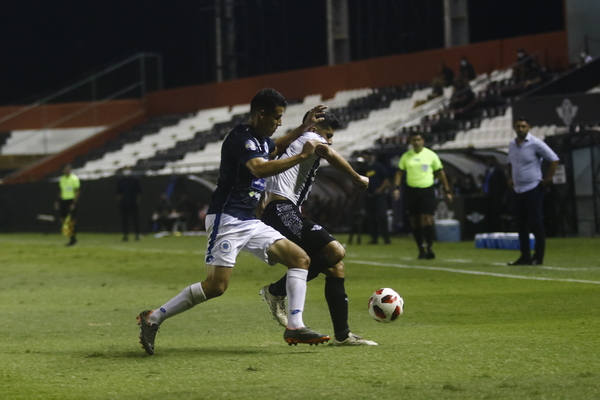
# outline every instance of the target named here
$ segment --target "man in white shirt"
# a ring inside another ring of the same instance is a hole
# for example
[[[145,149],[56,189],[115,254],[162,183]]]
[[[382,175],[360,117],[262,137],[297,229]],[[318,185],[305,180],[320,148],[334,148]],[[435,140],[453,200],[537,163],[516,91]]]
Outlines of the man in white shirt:
[[[530,127],[528,122],[525,118],[521,117],[515,121],[514,129],[517,137],[509,143],[508,164],[508,185],[515,190],[515,219],[519,236],[521,257],[508,265],[542,265],[545,253],[545,231],[543,223],[543,199],[545,188],[550,185],[560,159],[545,142],[529,133]],[[535,237],[535,252],[531,258],[529,237],[530,231]],[[543,160],[549,161],[549,166],[543,179],[541,166]]]

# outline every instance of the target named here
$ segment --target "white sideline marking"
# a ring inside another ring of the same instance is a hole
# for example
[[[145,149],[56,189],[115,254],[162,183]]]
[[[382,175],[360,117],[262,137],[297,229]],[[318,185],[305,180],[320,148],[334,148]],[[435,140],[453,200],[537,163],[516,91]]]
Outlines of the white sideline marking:
[[[583,283],[600,284],[600,281],[596,281],[572,279],[549,278],[545,277],[537,277],[513,275],[488,272],[453,269],[452,268],[434,267],[411,265],[396,264],[357,260],[352,260],[353,263],[379,266],[383,266],[408,269],[431,270],[441,271],[455,273],[491,276],[497,277],[518,279],[546,281],[568,282]]]

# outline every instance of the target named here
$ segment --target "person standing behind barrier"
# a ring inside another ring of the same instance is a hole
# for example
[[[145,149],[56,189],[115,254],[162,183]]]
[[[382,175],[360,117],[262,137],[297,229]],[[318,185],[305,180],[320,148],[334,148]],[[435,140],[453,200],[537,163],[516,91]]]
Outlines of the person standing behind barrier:
[[[446,199],[452,203],[452,195],[441,161],[435,152],[424,147],[424,140],[420,133],[414,131],[410,136],[410,142],[412,149],[404,153],[400,159],[394,181],[395,187],[392,195],[395,200],[400,200],[400,185],[405,174],[407,186],[405,194],[407,206],[413,231],[414,238],[419,250],[418,259],[434,259],[435,255],[432,249],[434,236],[434,220],[433,216],[436,208],[436,199],[434,182],[436,177],[440,180],[443,185]]]
[[[363,156],[366,166],[364,173],[369,179],[369,183],[366,194],[365,201],[365,211],[370,230],[371,238],[370,244],[377,244],[380,234],[383,238],[385,244],[390,244],[390,237],[388,229],[387,212],[389,208],[388,195],[387,191],[390,186],[390,182],[387,171],[383,164],[375,161],[375,156],[371,150],[363,151]]]
[[[117,200],[118,200],[122,221],[123,241],[128,241],[128,235],[129,231],[128,227],[130,218],[132,220],[135,236],[135,240],[139,240],[140,236],[139,215],[138,208],[141,198],[142,189],[138,178],[131,175],[131,167],[127,166],[122,169],[121,175],[117,181],[116,186]]]
[[[529,133],[530,125],[523,116],[515,120],[514,128],[517,137],[510,142],[508,156],[508,184],[515,192],[515,218],[519,239],[521,256],[515,261],[507,265],[542,265],[545,253],[545,231],[543,223],[543,199],[545,188],[552,184],[552,179],[558,165],[559,159],[555,152],[544,142]],[[529,235],[531,231],[535,237],[535,246],[533,258],[531,256]],[[541,164],[543,160],[549,161],[549,166],[545,178],[542,178]]]
[[[55,202],[55,208],[59,213],[61,227],[63,227],[63,232],[69,236],[69,242],[65,245],[72,246],[77,243],[76,234],[76,221],[77,205],[80,195],[80,181],[78,177],[71,172],[71,165],[68,164],[63,167],[63,174],[59,181],[59,187],[60,189],[58,198]],[[70,229],[65,230],[63,226],[68,217],[69,219]]]

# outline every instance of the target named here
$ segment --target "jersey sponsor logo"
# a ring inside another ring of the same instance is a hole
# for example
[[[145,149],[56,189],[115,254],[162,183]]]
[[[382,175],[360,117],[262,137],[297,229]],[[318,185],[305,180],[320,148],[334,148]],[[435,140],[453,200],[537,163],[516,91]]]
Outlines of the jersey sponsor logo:
[[[225,240],[219,244],[219,248],[221,252],[225,253],[229,253],[230,252],[232,247],[230,242],[231,241]]]
[[[263,178],[259,178],[252,181],[251,186],[251,188],[262,192],[263,191],[265,190],[266,181],[267,180]]]
[[[368,177],[372,177],[372,176],[376,175],[376,171],[374,170],[370,170],[368,171],[367,171],[365,175]]]
[[[255,142],[252,140],[247,140],[245,143],[245,148],[250,151],[255,151],[257,150],[257,146]]]
[[[322,226],[315,224],[311,229],[311,231],[315,231],[324,229],[322,227]]]

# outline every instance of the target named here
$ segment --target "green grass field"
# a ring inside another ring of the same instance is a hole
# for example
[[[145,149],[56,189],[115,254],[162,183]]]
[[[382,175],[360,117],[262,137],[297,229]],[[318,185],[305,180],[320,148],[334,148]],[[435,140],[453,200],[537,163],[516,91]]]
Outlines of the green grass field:
[[[281,266],[268,267],[244,252],[240,257],[227,294],[165,322],[157,336],[155,356],[146,356],[138,343],[135,317],[141,310],[158,307],[190,284],[204,279],[203,255],[206,241],[204,237],[146,237],[139,242],[121,243],[119,235],[81,233],[76,248],[64,248],[65,239],[58,235],[26,234],[0,234],[0,399],[447,399],[600,399],[600,241],[596,239],[549,239],[545,267],[509,267],[504,264],[517,258],[515,251],[475,249],[472,242],[436,244],[437,260],[416,260],[415,245],[407,238],[394,238],[392,246],[347,246],[346,266],[351,328],[355,333],[378,342],[380,346],[349,348],[301,345],[289,347],[282,339],[282,329],[272,320],[258,293],[262,286],[279,278],[286,270]],[[394,287],[405,298],[405,314],[393,324],[381,324],[371,320],[365,306],[375,288]],[[312,329],[333,334],[323,294],[323,281],[319,278],[309,284],[304,320]]]

